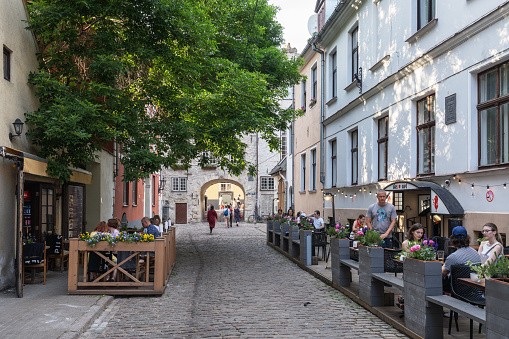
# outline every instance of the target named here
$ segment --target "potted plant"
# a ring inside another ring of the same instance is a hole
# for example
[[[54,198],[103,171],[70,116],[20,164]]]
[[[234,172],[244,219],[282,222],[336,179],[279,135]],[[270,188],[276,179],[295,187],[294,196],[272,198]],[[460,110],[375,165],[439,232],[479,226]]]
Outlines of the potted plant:
[[[358,231],[357,232],[356,238],[362,245],[366,246],[371,247],[379,247],[382,241],[380,234],[373,229],[369,229],[365,227]]]
[[[333,226],[327,228],[327,234],[332,238],[344,239],[348,239],[350,233],[346,227],[341,225],[341,223],[337,223],[334,228]]]
[[[315,105],[317,101],[316,97],[313,97],[310,101],[310,105],[309,103],[310,107],[311,107]]]
[[[424,234],[424,240],[420,242],[410,241],[408,245],[410,252],[400,252],[400,259],[411,258],[424,261],[436,261],[436,255],[438,248],[438,244],[433,241],[434,240],[427,239]]]
[[[332,281],[340,286],[349,286],[351,274],[349,266],[342,266],[340,262],[341,259],[349,259],[350,255],[350,250],[349,248],[350,244],[348,228],[339,223],[332,227],[327,228],[327,232],[330,236],[331,270],[332,268]]]

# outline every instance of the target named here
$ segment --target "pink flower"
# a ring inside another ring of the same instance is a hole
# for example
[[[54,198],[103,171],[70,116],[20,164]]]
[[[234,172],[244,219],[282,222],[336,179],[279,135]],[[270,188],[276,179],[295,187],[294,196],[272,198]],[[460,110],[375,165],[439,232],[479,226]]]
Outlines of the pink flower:
[[[412,252],[417,251],[421,249],[420,245],[415,245],[410,248],[410,252]]]
[[[431,246],[432,244],[433,246],[434,242],[433,240],[429,240],[428,242]]]
[[[357,235],[363,235],[365,234],[361,231],[357,231]]]
[[[334,230],[337,232],[340,232],[340,230],[338,229]]]
[[[342,228],[341,226],[341,229],[345,230],[345,229],[344,225]]]

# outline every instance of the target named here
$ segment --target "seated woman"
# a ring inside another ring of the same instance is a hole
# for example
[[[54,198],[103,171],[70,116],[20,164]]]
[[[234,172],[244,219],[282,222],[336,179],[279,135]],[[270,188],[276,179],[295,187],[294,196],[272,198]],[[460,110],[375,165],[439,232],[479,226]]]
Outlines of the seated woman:
[[[483,234],[487,241],[482,242],[478,250],[481,260],[481,264],[486,265],[484,264],[492,262],[495,264],[499,256],[503,251],[502,239],[498,232],[498,228],[495,224],[491,223],[486,223],[483,227]]]
[[[365,225],[365,216],[362,214],[361,213],[358,217],[358,219],[354,221],[350,235],[350,239],[353,240],[355,239],[355,236],[359,230],[363,228]]]
[[[293,220],[294,216],[294,213],[292,208],[289,208],[287,214],[287,216],[292,218]]]
[[[424,228],[420,223],[416,223],[411,226],[406,236],[406,240],[402,243],[402,247],[403,251],[408,252],[410,252],[409,247],[409,243],[412,242],[420,243],[424,234]]]
[[[92,273],[92,279],[96,279],[99,275],[99,273],[105,272],[107,266],[106,261],[94,252],[89,252],[88,272]],[[107,223],[104,221],[100,221],[94,230],[89,236],[93,236],[99,233],[105,233],[109,234],[109,229]],[[101,252],[108,256],[109,256],[111,252]]]

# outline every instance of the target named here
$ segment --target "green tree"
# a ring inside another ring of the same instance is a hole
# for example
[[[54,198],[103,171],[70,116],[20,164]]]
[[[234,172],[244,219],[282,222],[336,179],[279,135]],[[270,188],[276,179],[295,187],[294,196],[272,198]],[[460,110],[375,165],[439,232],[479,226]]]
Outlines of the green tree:
[[[36,35],[39,46],[39,70],[29,76],[40,102],[40,109],[26,114],[30,138],[40,149],[41,156],[48,158],[48,173],[65,181],[71,176],[67,166],[82,167],[94,160],[105,143],[116,140],[122,148],[125,181],[142,178],[162,168],[180,164],[188,167],[193,158],[205,163],[209,160],[202,155],[205,150],[211,152],[221,167],[236,175],[246,168],[254,170],[252,164],[246,164],[241,136],[258,132],[274,149],[278,147],[277,131],[285,128],[297,113],[292,109],[281,109],[277,101],[286,94],[287,88],[300,80],[299,60],[288,60],[280,47],[282,40],[282,28],[274,19],[276,9],[264,0],[212,0],[204,1],[182,0],[39,0],[29,3],[30,19],[28,26]]]

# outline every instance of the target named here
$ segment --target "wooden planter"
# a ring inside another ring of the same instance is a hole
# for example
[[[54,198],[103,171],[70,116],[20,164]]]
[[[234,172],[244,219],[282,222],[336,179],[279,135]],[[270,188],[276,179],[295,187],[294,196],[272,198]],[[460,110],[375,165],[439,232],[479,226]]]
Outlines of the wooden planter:
[[[273,220],[267,220],[267,241],[268,243],[272,243],[273,241],[273,231],[274,225]]]
[[[308,266],[312,265],[312,230],[299,230],[300,248],[300,262],[303,264]]]
[[[381,247],[369,247],[360,245],[359,248],[359,298],[372,306],[384,306],[384,284],[382,281],[372,278],[372,273],[384,273],[384,249]]]
[[[505,281],[496,279],[485,280],[486,311],[486,338],[490,339],[493,338],[500,338],[505,339],[509,338],[509,334],[507,325],[509,322],[509,283]]]
[[[423,261],[410,258],[406,258],[403,263],[404,275],[403,273],[405,306],[404,310],[405,318],[405,326],[422,337],[425,338],[443,338],[443,310],[441,306],[426,301],[426,296],[442,295],[442,263],[439,261]]]
[[[331,237],[330,240],[331,265],[332,273],[332,281],[342,287],[350,286],[351,272],[349,267],[344,265],[339,264],[341,259],[346,260],[350,259],[349,239],[342,239]]]
[[[98,242],[94,247],[88,246],[86,242],[80,241],[76,238],[70,239],[69,257],[68,288],[69,294],[94,294],[127,295],[159,295],[164,292],[165,282],[175,259],[175,229],[152,242],[126,243],[119,242],[112,248],[107,241]],[[88,268],[89,252],[94,252],[105,260],[108,264],[108,271],[99,274],[95,279],[89,279]],[[124,251],[132,253],[124,261],[115,263],[101,252]],[[104,281],[114,270],[125,275],[127,281]],[[120,266],[130,259],[136,262],[136,272],[129,272]],[[142,264],[139,260],[139,256],[145,256]]]

